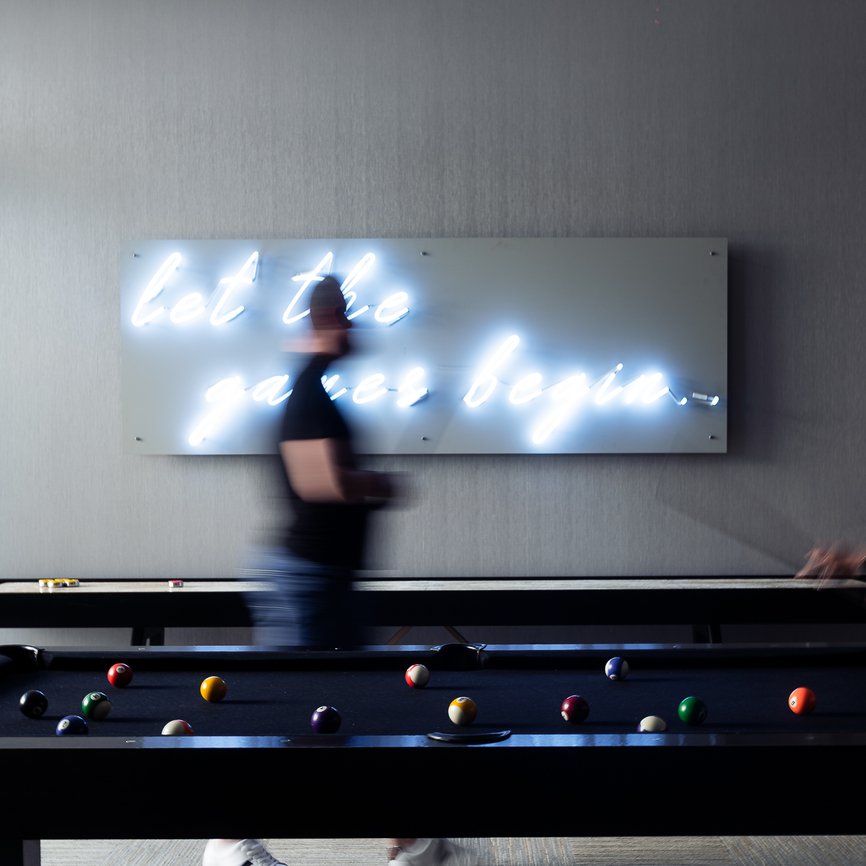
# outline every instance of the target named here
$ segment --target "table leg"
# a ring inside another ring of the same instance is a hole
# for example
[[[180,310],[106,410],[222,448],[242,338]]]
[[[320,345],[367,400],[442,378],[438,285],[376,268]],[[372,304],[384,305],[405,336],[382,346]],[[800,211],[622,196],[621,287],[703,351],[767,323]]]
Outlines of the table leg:
[[[0,863],[10,866],[40,866],[41,860],[41,848],[39,840],[4,839],[0,839]]]

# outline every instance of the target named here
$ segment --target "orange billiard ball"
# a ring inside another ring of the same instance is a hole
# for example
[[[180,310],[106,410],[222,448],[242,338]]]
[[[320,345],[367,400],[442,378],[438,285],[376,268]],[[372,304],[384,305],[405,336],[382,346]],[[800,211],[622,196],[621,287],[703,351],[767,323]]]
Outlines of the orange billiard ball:
[[[812,689],[805,687],[798,687],[791,692],[788,698],[788,705],[792,712],[799,715],[805,715],[810,713],[815,709],[817,702],[816,695]]]
[[[223,700],[227,693],[227,684],[221,677],[215,676],[209,676],[203,680],[200,686],[200,691],[201,695],[206,701],[215,703]]]

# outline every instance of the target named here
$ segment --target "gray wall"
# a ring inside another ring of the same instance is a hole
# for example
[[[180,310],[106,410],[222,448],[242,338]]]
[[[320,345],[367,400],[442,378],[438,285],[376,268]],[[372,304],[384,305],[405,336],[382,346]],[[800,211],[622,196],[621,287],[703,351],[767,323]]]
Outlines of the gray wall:
[[[725,236],[730,241],[729,454],[721,456],[650,455],[378,457],[373,464],[412,474],[414,498],[382,523],[373,566],[408,576],[790,574],[814,539],[866,537],[861,448],[866,360],[861,349],[866,322],[866,111],[866,3],[817,0],[243,0],[0,0],[0,408],[0,578],[79,577],[204,577],[232,575],[243,546],[272,517],[265,458],[133,456],[121,441],[118,249],[131,238]]]

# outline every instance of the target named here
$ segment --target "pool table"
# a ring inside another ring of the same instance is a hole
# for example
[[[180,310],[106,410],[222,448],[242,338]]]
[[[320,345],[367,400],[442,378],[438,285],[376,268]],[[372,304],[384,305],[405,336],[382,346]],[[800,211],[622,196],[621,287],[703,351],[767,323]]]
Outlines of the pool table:
[[[628,578],[558,577],[388,578],[359,580],[354,604],[358,621],[370,626],[401,627],[390,642],[400,642],[413,626],[446,626],[455,640],[478,640],[478,626],[670,625],[689,625],[695,642],[721,642],[724,624],[861,624],[866,622],[866,580],[841,578],[824,585],[815,579],[794,579],[789,576],[723,576],[677,577],[648,576]],[[162,579],[134,580],[82,579],[76,588],[42,589],[38,580],[0,580],[0,627],[22,628],[131,627],[132,645],[163,645],[166,627],[242,627],[251,625],[245,597],[268,589],[263,583],[231,579],[185,580],[179,589]]]
[[[866,775],[866,647],[858,644],[485,646],[476,643],[435,646],[381,646],[341,652],[291,651],[259,647],[130,647],[71,651],[18,646],[0,647],[0,811],[7,829],[3,863],[23,864],[28,838],[205,838],[212,835],[269,837],[737,835],[853,834],[866,832],[866,819],[857,787]],[[54,729],[60,716],[80,713],[81,698],[93,690],[105,691],[113,705],[107,719],[90,722],[88,735],[57,736]],[[452,698],[466,694],[478,704],[478,718],[466,728],[453,725],[446,713]],[[337,734],[313,733],[309,720],[315,707],[335,705],[343,719]],[[19,712],[18,697],[30,687],[44,691],[50,703],[44,717],[32,719]],[[700,696],[709,708],[705,722],[691,726],[678,719],[677,704],[688,695]],[[560,703],[570,693],[585,696],[591,711],[583,723],[569,725],[560,715]],[[788,694],[803,685],[818,694],[815,712],[800,716],[788,709]],[[224,701],[209,704],[198,689],[206,676],[221,676],[229,686]],[[118,660],[131,664],[135,677],[126,689],[110,686],[105,673]],[[430,683],[422,690],[405,684],[405,669],[420,662],[431,670]],[[608,680],[604,663],[615,654],[628,660],[631,672],[623,681]],[[192,724],[193,736],[162,736],[162,725],[178,717]],[[668,722],[663,733],[638,733],[639,719],[656,714]]]

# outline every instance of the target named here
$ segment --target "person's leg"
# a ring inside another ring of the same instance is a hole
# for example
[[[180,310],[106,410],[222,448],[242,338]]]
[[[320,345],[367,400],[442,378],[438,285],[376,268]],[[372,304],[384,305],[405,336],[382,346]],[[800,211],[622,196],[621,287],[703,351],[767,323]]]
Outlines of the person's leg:
[[[299,625],[299,610],[290,573],[294,560],[283,548],[259,546],[251,549],[240,572],[241,580],[264,583],[268,588],[247,592],[246,600],[253,626],[255,644],[267,646],[303,646],[302,637]]]
[[[348,572],[315,563],[298,560],[291,572],[292,592],[296,600],[298,612],[298,626],[305,647],[329,650],[344,647],[351,639],[346,629],[345,620],[346,594],[351,587]]]

